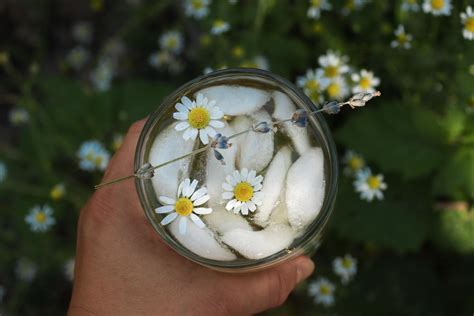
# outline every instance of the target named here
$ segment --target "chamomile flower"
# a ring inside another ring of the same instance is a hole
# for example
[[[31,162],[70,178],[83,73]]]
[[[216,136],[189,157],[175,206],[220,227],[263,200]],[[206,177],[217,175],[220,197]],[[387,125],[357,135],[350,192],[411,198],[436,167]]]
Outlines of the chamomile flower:
[[[334,79],[348,72],[350,67],[347,65],[348,60],[348,56],[342,56],[338,53],[333,52],[329,50],[326,54],[319,57],[318,61],[323,70],[323,76],[328,79]]]
[[[386,189],[387,185],[384,181],[384,177],[380,174],[374,176],[369,168],[365,168],[358,172],[356,176],[356,180],[354,182],[354,187],[356,191],[360,193],[360,198],[369,202],[370,202],[375,198],[382,200],[384,196],[382,191]]]
[[[0,162],[0,183],[4,182],[7,176],[7,168],[5,164],[1,161]]]
[[[59,183],[52,187],[52,188],[50,191],[50,196],[52,200],[58,200],[62,199],[62,198],[66,192],[65,186],[63,183]]]
[[[16,126],[24,124],[28,122],[29,120],[29,114],[27,110],[21,107],[16,107],[9,111],[9,120],[11,124]]]
[[[64,274],[66,278],[70,281],[73,281],[74,279],[75,260],[74,258],[69,258],[64,265]]]
[[[411,42],[413,38],[411,34],[406,33],[403,25],[399,25],[395,31],[394,32],[395,38],[396,39],[391,42],[391,47],[394,48],[398,47],[407,49],[411,48]]]
[[[315,304],[321,304],[327,307],[334,304],[334,299],[335,285],[325,278],[321,277],[314,281],[309,284],[308,291],[309,295],[313,297]]]
[[[186,234],[188,217],[192,220],[192,222],[200,228],[204,228],[206,224],[195,214],[202,215],[209,214],[212,212],[212,208],[208,208],[201,206],[211,198],[207,193],[207,188],[203,187],[197,190],[198,181],[187,178],[180,183],[176,197],[174,198],[164,196],[160,196],[159,201],[164,205],[155,209],[156,214],[167,214],[160,223],[163,225],[167,225],[179,217],[179,231],[182,235]]]
[[[328,0],[309,0],[310,5],[307,12],[308,17],[315,19],[319,19],[321,14],[321,11],[325,10],[327,11],[331,9],[331,6]]]
[[[329,99],[334,100],[339,100],[345,98],[349,93],[349,89],[347,84],[345,78],[341,76],[342,77],[337,77],[332,79],[327,86],[325,92],[326,92]]]
[[[466,39],[470,40],[474,40],[474,12],[471,6],[467,6],[466,11],[460,14],[461,22],[464,26],[463,33],[463,37]]]
[[[91,81],[95,89],[99,91],[105,91],[109,90],[112,81],[114,76],[115,71],[113,63],[109,60],[105,59],[100,61],[96,67],[92,72],[90,76]]]
[[[240,171],[236,170],[232,175],[226,175],[226,181],[221,185],[224,190],[222,194],[222,199],[229,200],[225,206],[228,211],[232,210],[236,214],[240,213],[247,216],[250,212],[254,212],[263,202],[263,193],[260,192],[263,187],[262,183],[263,179],[263,175],[256,176],[256,171],[244,168]]]
[[[53,216],[53,212],[52,208],[47,205],[42,206],[44,207],[37,206],[33,207],[25,218],[26,223],[30,224],[30,229],[34,232],[46,232],[50,227],[57,222]]]
[[[430,13],[436,16],[445,15],[450,15],[452,6],[451,4],[451,0],[424,0],[422,8],[425,13]]]
[[[89,44],[92,40],[92,36],[93,32],[91,23],[86,21],[82,21],[75,24],[72,29],[72,35],[74,39],[78,42],[82,44]]]
[[[404,11],[409,11],[418,12],[420,8],[418,1],[419,0],[404,0],[401,6],[401,9]]]
[[[112,148],[115,152],[116,151],[122,146],[124,138],[122,134],[115,134],[113,138],[112,144]]]
[[[88,51],[84,48],[80,46],[77,46],[70,51],[66,57],[66,62],[76,71],[81,69],[86,63],[89,59],[90,55]]]
[[[379,78],[375,77],[373,72],[363,69],[358,73],[353,73],[350,78],[354,81],[355,85],[352,90],[353,93],[361,93],[359,92],[371,93],[376,92],[374,88],[380,84],[380,80]]]
[[[177,31],[169,31],[160,36],[159,41],[160,48],[166,51],[173,52],[171,53],[177,54],[181,53],[182,49],[183,49],[184,43],[183,37],[181,33]]]
[[[213,22],[211,30],[211,34],[215,35],[219,35],[226,32],[230,29],[230,27],[229,23],[221,19],[217,19]]]
[[[345,165],[344,172],[344,174],[349,175],[355,175],[361,170],[365,167],[365,162],[362,156],[351,150],[348,150],[345,155],[342,161]]]
[[[338,257],[334,259],[333,264],[333,270],[335,274],[341,277],[341,281],[343,284],[347,284],[353,277],[356,274],[357,270],[357,260],[347,253],[344,257]]]
[[[176,131],[184,131],[183,136],[184,140],[195,140],[198,134],[202,144],[207,145],[212,138],[216,135],[216,130],[213,128],[223,128],[224,124],[221,120],[225,114],[216,106],[216,100],[209,100],[201,94],[199,93],[194,101],[191,101],[188,97],[184,96],[181,99],[181,103],[177,103],[175,107],[178,112],[173,113],[173,118],[180,121],[182,121],[175,126]]]
[[[109,153],[98,141],[94,140],[90,140],[82,143],[78,152],[77,155],[80,161],[78,166],[83,170],[88,171],[92,171],[97,170],[104,171],[108,164],[110,157]]]
[[[323,95],[323,91],[326,89],[330,82],[330,80],[324,77],[324,71],[321,69],[312,70],[314,69],[308,69],[305,75],[297,78],[297,84],[312,101],[316,103],[320,103],[324,101]]]
[[[22,281],[26,282],[30,282],[36,277],[37,271],[37,265],[33,262],[30,260],[26,258],[22,258],[17,261],[16,265],[15,272],[18,278]]]
[[[207,16],[209,12],[209,6],[211,1],[209,0],[186,0],[184,5],[185,9],[185,15],[193,17],[197,19],[201,19]]]

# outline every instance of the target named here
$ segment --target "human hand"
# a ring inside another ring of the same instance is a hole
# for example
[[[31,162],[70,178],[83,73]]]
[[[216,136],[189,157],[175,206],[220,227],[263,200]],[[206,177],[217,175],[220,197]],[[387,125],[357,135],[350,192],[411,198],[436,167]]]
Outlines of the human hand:
[[[312,273],[314,265],[310,259],[302,256],[263,271],[241,274],[232,274],[213,271],[183,258],[166,245],[148,222],[140,205],[133,181],[126,181],[119,184],[104,187],[95,192],[81,212],[78,226],[74,288],[68,315],[86,315],[90,314],[107,315],[212,315],[253,314],[282,304],[296,285]],[[144,124],[143,120],[131,126],[121,148],[112,159],[104,176],[104,181],[119,177],[133,170],[133,158],[138,138]]]

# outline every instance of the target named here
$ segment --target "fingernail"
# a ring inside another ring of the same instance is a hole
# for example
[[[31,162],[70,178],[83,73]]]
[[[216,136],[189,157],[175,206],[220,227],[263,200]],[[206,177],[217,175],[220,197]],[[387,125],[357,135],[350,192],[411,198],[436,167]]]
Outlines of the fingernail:
[[[313,261],[308,258],[304,257],[304,259],[299,261],[298,265],[297,266],[297,283],[299,283],[310,276],[314,270],[315,265],[314,265]]]

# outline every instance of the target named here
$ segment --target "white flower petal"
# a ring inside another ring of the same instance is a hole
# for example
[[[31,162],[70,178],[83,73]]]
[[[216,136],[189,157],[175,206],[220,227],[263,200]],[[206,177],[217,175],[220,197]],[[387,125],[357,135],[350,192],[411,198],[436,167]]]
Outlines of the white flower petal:
[[[249,211],[254,212],[257,208],[255,203],[251,200],[247,201],[246,203],[248,207]]]
[[[176,201],[175,199],[164,196],[161,196],[157,199],[159,199],[160,203],[167,205],[173,205],[177,202]]]
[[[210,116],[211,120],[216,120],[221,119],[224,115],[224,114],[221,110],[216,107],[210,111]]]
[[[200,228],[204,228],[205,226],[204,222],[196,215],[194,214],[190,214],[190,217],[193,222]]]
[[[213,209],[211,208],[197,207],[199,208],[195,208],[194,207],[193,212],[197,214],[204,215],[209,214],[213,212]]]
[[[199,136],[202,143],[202,144],[207,145],[209,141],[208,138],[208,134],[206,129],[200,129],[199,132]]]
[[[166,206],[162,206],[155,209],[155,213],[159,214],[168,213],[174,210],[174,205],[164,205]]]
[[[254,191],[260,191],[263,187],[264,186],[260,183],[257,184],[253,187]]]
[[[190,199],[192,200],[190,201],[194,201],[199,198],[205,195],[207,192],[208,191],[206,187],[203,187],[194,192]]]
[[[173,113],[173,118],[177,120],[187,120],[188,118],[188,113],[180,112],[177,112]]]
[[[250,170],[250,171],[247,178],[247,182],[252,183],[253,183],[253,182],[255,179],[256,175],[256,171],[254,170]]]
[[[199,206],[207,202],[208,200],[209,202],[210,197],[209,195],[205,195],[195,200],[193,203],[194,206]]]
[[[254,186],[262,182],[263,178],[263,177],[264,176],[260,175],[256,177],[255,177],[253,181],[248,183],[250,183],[250,184]]]
[[[194,179],[191,183],[188,188],[188,191],[186,193],[186,197],[188,197],[189,198],[194,192],[197,186],[198,182],[198,180]]]
[[[189,109],[184,105],[180,103],[177,103],[175,106],[176,110],[180,111],[178,112],[188,113],[189,111]]]
[[[236,182],[239,183],[242,181],[241,178],[240,172],[236,170],[235,170],[233,174],[233,176]]]
[[[179,231],[181,235],[185,235],[187,230],[187,217],[180,217],[179,224]]]
[[[234,193],[232,192],[230,192],[226,191],[228,192],[223,192],[222,195],[222,199],[228,200],[233,198],[234,197]]]
[[[229,211],[234,207],[237,202],[237,200],[236,199],[232,199],[234,200],[230,200],[229,203],[228,201],[225,208]]]
[[[247,182],[248,173],[248,169],[247,168],[243,168],[240,172],[241,176],[241,181],[246,182]]]
[[[224,123],[221,121],[215,120],[211,120],[209,123],[209,125],[215,128],[222,128],[224,127]]]
[[[225,179],[226,179],[226,181],[232,185],[233,186],[234,186],[238,183],[232,175],[227,175]],[[231,190],[233,190],[232,188]]]
[[[161,225],[166,225],[173,221],[174,220],[178,217],[178,214],[176,212],[172,212],[174,213],[169,214],[161,221]]]
[[[226,182],[225,181],[222,185],[222,188],[227,191],[232,192],[234,191],[234,187],[230,184]]]
[[[214,137],[217,133],[211,126],[207,126],[205,129],[207,134],[210,138]]]
[[[248,215],[248,207],[246,203],[242,203],[240,211],[243,215]]]
[[[182,192],[182,196],[186,196],[188,192],[191,181],[189,178],[187,178],[183,181]]]
[[[190,109],[193,107],[193,103],[188,97],[184,96],[181,99],[182,104],[189,110]]]
[[[189,124],[187,121],[184,121],[179,123],[175,126],[175,130],[178,131],[182,131],[191,126]]]
[[[190,127],[184,132],[183,136],[184,140],[190,140],[188,139],[194,140],[196,139],[198,132],[198,130],[192,127]],[[174,146],[176,146],[175,144]]]

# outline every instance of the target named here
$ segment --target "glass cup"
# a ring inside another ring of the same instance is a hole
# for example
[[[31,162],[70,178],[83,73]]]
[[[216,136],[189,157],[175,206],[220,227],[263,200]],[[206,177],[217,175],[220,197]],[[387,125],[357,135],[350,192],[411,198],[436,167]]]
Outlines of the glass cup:
[[[156,195],[151,179],[142,179],[136,178],[136,186],[141,204],[148,220],[163,240],[174,250],[184,257],[209,268],[226,272],[236,272],[255,271],[269,267],[302,254],[311,255],[321,243],[322,236],[331,214],[334,204],[337,191],[338,167],[335,145],[323,114],[318,113],[308,115],[308,131],[312,142],[322,149],[324,160],[324,172],[325,190],[323,202],[317,217],[308,225],[288,247],[264,258],[250,259],[239,256],[234,260],[227,261],[210,259],[198,255],[184,246],[169,233],[166,226],[161,225],[162,216],[154,211],[160,204]],[[192,98],[197,91],[210,86],[221,85],[239,85],[279,91],[288,96],[298,108],[311,112],[318,109],[305,94],[288,81],[269,72],[256,69],[227,69],[208,74],[197,78],[183,85],[163,100],[161,104],[148,119],[140,136],[135,155],[135,171],[148,162],[150,151],[154,140],[163,127],[171,122],[175,104],[184,96]]]

